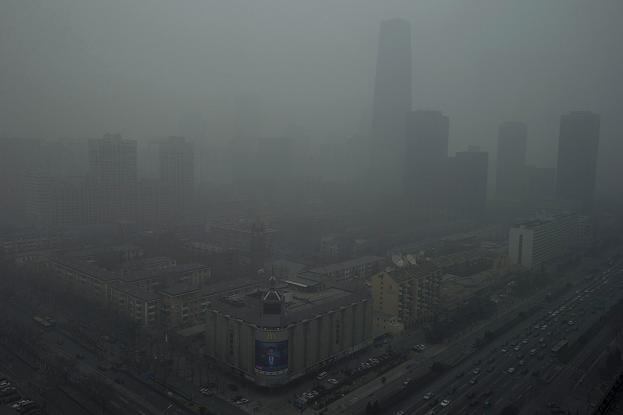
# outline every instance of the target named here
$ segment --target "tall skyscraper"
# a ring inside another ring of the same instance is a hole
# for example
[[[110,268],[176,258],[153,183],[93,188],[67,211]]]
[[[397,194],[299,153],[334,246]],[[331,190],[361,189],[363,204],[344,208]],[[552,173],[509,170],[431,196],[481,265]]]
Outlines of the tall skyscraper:
[[[189,142],[183,137],[170,137],[160,142],[158,155],[159,165],[159,176],[165,192],[165,199],[168,200],[168,204],[176,216],[187,214],[193,203],[194,197],[194,157],[193,144]]]
[[[400,190],[403,175],[405,124],[405,118],[412,105],[412,75],[411,34],[409,21],[401,19],[392,19],[381,22],[380,28],[373,103],[371,149],[372,180],[379,186],[384,187],[390,192]]]
[[[568,202],[580,210],[587,211],[591,209],[594,195],[600,130],[600,118],[598,114],[586,111],[577,111],[561,116],[558,149],[558,159],[556,189],[557,197],[562,201]]]
[[[444,196],[446,192],[446,180],[448,154],[449,118],[439,111],[414,111],[409,113],[406,118],[405,169],[405,190],[412,206],[418,208],[425,214],[431,214],[440,211],[445,204]]]
[[[506,122],[501,124],[498,130],[497,164],[496,175],[496,197],[501,200],[516,201],[520,201],[524,198],[526,189],[526,172],[527,132],[525,124],[520,122]]]
[[[136,217],[137,187],[137,142],[133,140],[125,140],[119,135],[106,134],[103,138],[89,140],[89,176],[92,189],[95,219],[96,223],[110,223],[120,221],[134,221]]]

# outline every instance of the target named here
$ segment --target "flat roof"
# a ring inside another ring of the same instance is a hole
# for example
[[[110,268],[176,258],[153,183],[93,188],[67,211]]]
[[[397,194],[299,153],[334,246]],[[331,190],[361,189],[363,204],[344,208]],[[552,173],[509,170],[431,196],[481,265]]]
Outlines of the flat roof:
[[[325,274],[334,272],[358,266],[376,262],[380,262],[384,261],[384,257],[374,256],[365,256],[337,263],[330,264],[313,268],[309,271],[317,273]]]
[[[285,298],[287,310],[284,319],[284,324],[290,324],[307,319],[312,319],[321,314],[332,311],[337,311],[343,306],[369,299],[369,291],[361,284],[351,284],[347,286],[337,284],[319,291],[307,292],[290,288],[282,282],[277,288],[280,294]],[[249,287],[245,292],[241,292],[231,295],[224,293],[213,298],[211,305],[212,309],[236,319],[242,320],[250,324],[259,325],[261,321],[261,299],[266,289],[266,283],[262,282],[261,286]]]

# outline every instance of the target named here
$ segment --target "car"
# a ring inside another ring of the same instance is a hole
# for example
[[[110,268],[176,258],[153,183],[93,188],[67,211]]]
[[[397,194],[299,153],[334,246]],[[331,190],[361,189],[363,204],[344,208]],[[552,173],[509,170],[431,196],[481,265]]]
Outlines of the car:
[[[441,407],[445,407],[444,408],[450,405],[450,401],[447,399],[445,399],[440,402]]]
[[[454,376],[458,379],[463,377],[464,376],[464,372],[459,372]]]
[[[523,359],[518,362],[519,366],[523,366],[525,363],[525,362]]]
[[[478,382],[478,378],[476,377],[474,377],[470,379],[469,383],[473,385],[477,383]]]
[[[325,378],[328,374],[328,372],[324,371],[322,372],[320,372],[316,377],[317,380],[321,380]]]
[[[478,368],[473,369],[472,373],[477,376],[480,372],[480,368],[476,367]]]
[[[429,400],[434,397],[434,393],[432,392],[427,392],[423,397],[424,400]]]
[[[537,350],[538,349],[534,348],[530,350],[529,355],[532,356],[536,355],[537,351]]]
[[[412,378],[407,378],[403,381],[403,385],[406,386],[410,383],[411,379]]]
[[[246,398],[242,398],[239,400],[244,406],[244,404],[248,404],[250,401]]]
[[[491,407],[491,402],[488,400],[486,400],[483,405],[486,409],[487,408]]]
[[[327,382],[333,385],[337,385],[339,382],[338,380],[334,378],[331,378],[327,380]]]
[[[515,372],[515,368],[513,367],[511,367],[507,369],[507,373],[509,374],[513,374]]]
[[[522,342],[522,344],[526,344],[530,341],[527,339],[523,339]]]
[[[515,346],[513,350],[517,352],[520,351],[521,347],[518,345],[516,346]]]
[[[507,353],[507,349],[505,348],[503,348],[499,351],[501,351],[501,353]]]
[[[395,415],[405,415],[406,413],[407,412],[403,410],[399,410]]]

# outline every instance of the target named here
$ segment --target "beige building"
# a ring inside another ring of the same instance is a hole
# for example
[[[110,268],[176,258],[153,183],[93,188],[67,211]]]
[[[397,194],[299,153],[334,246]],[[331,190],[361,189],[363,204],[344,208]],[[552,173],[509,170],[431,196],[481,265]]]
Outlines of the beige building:
[[[371,343],[372,335],[371,325],[372,311],[368,292],[362,284],[352,281],[347,285],[339,285],[329,281],[298,278],[278,282],[273,276],[268,287],[264,284],[249,285],[241,289],[232,289],[215,294],[211,299],[206,324],[206,352],[217,361],[233,369],[242,376],[261,386],[276,386],[285,384],[308,373],[317,371],[334,361],[366,347]]]
[[[376,274],[370,280],[373,303],[375,334],[379,335],[385,333],[395,331],[398,322],[405,328],[411,328],[418,324],[434,321],[437,316],[440,298],[441,272],[438,267],[430,263],[425,263],[418,265],[407,265]]]
[[[184,327],[203,322],[208,309],[210,292],[204,289],[199,285],[183,283],[179,283],[158,290],[160,301],[160,317],[164,325],[168,327]]]
[[[53,275],[69,290],[83,297],[97,302],[103,305],[108,305],[111,293],[111,287],[119,282],[120,278],[119,275],[108,271],[102,268],[94,266],[87,262],[66,258],[50,257],[48,263]]]
[[[159,295],[152,291],[145,289],[119,285],[111,286],[111,297],[109,305],[112,310],[134,321],[140,325],[147,327],[152,327],[156,325],[158,318]]]

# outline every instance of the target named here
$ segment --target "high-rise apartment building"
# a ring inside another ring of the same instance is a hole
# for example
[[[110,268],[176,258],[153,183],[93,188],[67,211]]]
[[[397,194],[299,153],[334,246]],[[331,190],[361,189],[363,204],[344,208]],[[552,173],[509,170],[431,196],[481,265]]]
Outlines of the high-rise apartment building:
[[[97,223],[108,223],[120,221],[134,221],[136,214],[137,184],[137,142],[133,140],[125,140],[119,135],[107,135],[102,138],[89,140],[89,178],[93,193],[94,218]]]
[[[184,216],[189,212],[194,200],[194,158],[193,145],[182,137],[170,137],[159,142],[159,176],[165,193],[165,197],[172,211],[175,216]]]

